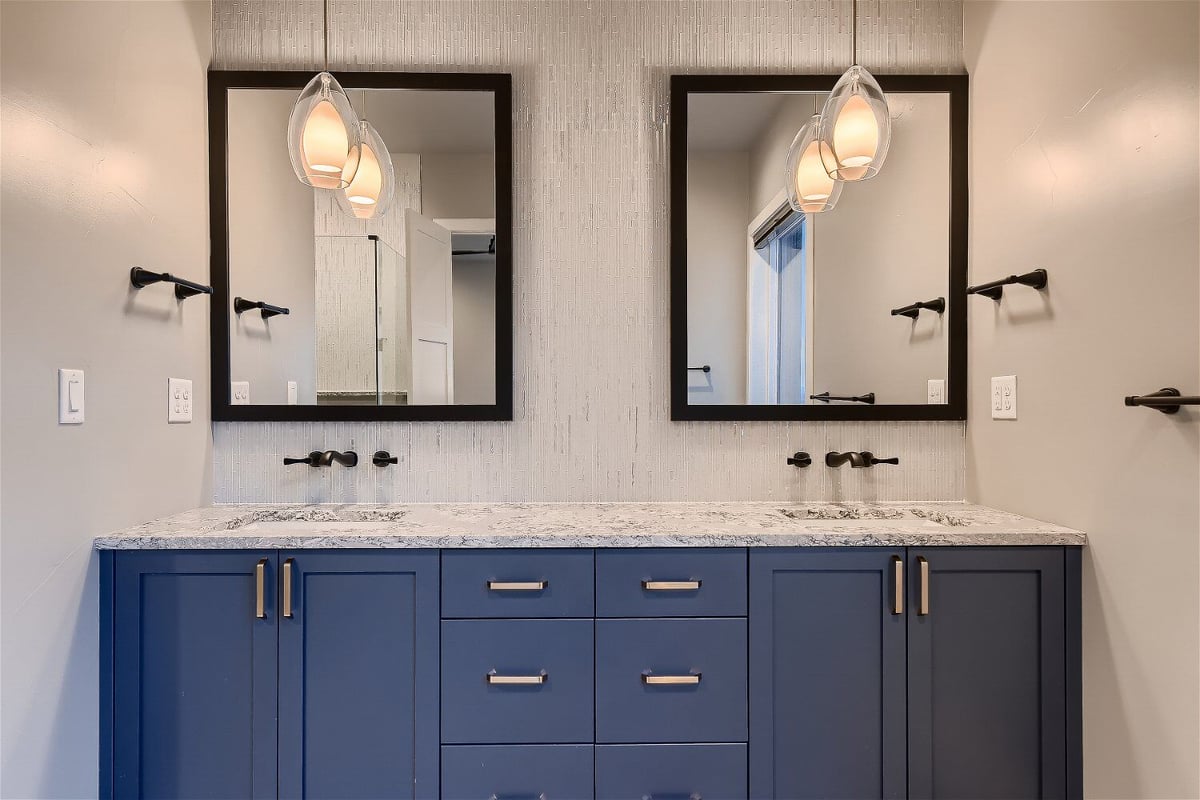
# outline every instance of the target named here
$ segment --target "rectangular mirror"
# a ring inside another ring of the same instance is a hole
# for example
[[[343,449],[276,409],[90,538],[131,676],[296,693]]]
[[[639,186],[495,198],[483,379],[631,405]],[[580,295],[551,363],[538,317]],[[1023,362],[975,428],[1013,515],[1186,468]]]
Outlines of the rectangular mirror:
[[[821,108],[838,76],[673,76],[671,100],[672,416],[679,420],[832,419],[964,419],[966,407],[965,321],[966,237],[966,76],[879,76],[891,116],[891,145],[878,176],[845,184],[835,207],[816,214],[792,210],[785,187],[785,162],[796,132]]]
[[[213,414],[217,420],[401,420],[512,419],[511,248],[511,95],[508,75],[359,73],[336,74],[357,114],[371,123],[388,151],[395,177],[395,192],[386,209],[371,218],[359,218],[336,189],[314,189],[297,179],[288,156],[287,121],[300,91],[313,75],[288,72],[211,72],[210,83],[213,255]]]

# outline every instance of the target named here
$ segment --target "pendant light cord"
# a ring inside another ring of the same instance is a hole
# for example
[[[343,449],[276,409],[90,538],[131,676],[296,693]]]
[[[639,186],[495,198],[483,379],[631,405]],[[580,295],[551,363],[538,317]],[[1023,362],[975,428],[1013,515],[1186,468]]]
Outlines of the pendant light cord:
[[[857,0],[852,0],[852,62],[854,65],[858,65],[857,46]]]
[[[328,18],[329,4],[329,0],[323,0],[323,36],[324,58],[324,69],[327,73],[329,69]]]

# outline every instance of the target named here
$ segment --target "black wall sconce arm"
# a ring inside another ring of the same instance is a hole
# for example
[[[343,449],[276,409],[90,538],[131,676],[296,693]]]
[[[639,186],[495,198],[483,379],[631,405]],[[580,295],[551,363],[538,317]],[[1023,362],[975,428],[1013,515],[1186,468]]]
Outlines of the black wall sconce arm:
[[[896,316],[902,316],[914,319],[918,317],[920,310],[930,310],[935,312],[940,315],[944,313],[946,308],[945,297],[939,297],[929,301],[919,301],[909,305],[891,310],[891,315]]]
[[[1172,387],[1168,387],[1155,392],[1140,396],[1127,396],[1124,400],[1125,406],[1133,407],[1140,406],[1153,408],[1165,414],[1177,414],[1183,405],[1200,405],[1200,396],[1182,396],[1179,389]]]
[[[1046,270],[1040,268],[1021,275],[1011,275],[1005,278],[967,288],[967,294],[978,294],[989,298],[995,301],[999,301],[1003,294],[1003,287],[1007,285],[1019,284],[1040,290],[1044,289],[1048,283],[1048,274]]]
[[[289,308],[272,305],[262,301],[250,301],[240,297],[234,297],[234,310],[239,315],[247,311],[255,309],[260,309],[262,318],[267,319],[276,315],[287,315],[291,313]]]
[[[861,396],[833,396],[828,392],[824,392],[816,395],[810,395],[810,399],[817,400],[822,402],[839,401],[854,402],[868,404],[875,404],[875,394],[871,392]]]
[[[162,282],[175,284],[175,297],[181,300],[199,294],[206,294],[211,295],[213,291],[212,287],[200,284],[174,276],[167,272],[157,273],[138,267],[132,267],[130,271],[130,283],[136,289],[141,289],[152,284]]]

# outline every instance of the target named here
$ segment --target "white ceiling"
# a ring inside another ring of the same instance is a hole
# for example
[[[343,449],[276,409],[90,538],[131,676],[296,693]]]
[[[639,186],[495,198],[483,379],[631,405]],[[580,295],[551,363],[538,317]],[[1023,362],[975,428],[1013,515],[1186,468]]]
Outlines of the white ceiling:
[[[800,96],[813,99],[814,106],[825,98],[823,93],[790,93],[749,92],[745,93],[695,93],[688,96],[688,151],[749,151],[773,120],[785,98]]]
[[[391,153],[475,153],[494,152],[494,96],[489,92],[371,89],[366,92],[367,118],[387,144]],[[347,89],[348,94],[357,112],[362,116],[364,91]]]

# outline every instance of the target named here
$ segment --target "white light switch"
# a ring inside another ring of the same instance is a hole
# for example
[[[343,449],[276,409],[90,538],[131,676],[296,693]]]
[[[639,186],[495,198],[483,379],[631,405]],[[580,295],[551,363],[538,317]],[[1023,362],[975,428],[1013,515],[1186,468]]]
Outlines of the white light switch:
[[[190,423],[192,419],[192,381],[188,379],[168,378],[168,423]]]
[[[84,371],[76,369],[59,369],[59,424],[82,424],[85,420],[85,394]]]
[[[287,381],[287,404],[292,405],[296,405],[298,402],[298,396],[297,381]]]
[[[233,381],[231,384],[231,405],[250,405],[250,386],[249,382],[243,381]]]
[[[927,400],[928,404],[945,404],[946,400],[945,393],[945,379],[930,379],[927,383]]]
[[[991,415],[993,419],[1017,419],[1017,376],[1002,376],[991,378]]]

